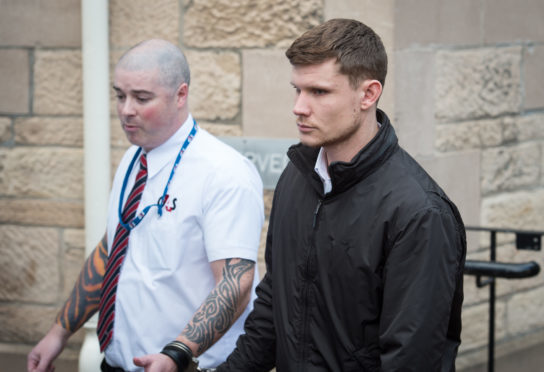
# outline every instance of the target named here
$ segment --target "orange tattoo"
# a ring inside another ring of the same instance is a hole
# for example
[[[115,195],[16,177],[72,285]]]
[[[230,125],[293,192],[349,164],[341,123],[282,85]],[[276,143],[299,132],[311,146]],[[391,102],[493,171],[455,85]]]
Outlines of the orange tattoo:
[[[75,332],[98,310],[100,298],[100,293],[106,265],[108,257],[106,235],[101,241],[86,260],[70,296],[62,308],[57,315],[56,322],[70,332]]]

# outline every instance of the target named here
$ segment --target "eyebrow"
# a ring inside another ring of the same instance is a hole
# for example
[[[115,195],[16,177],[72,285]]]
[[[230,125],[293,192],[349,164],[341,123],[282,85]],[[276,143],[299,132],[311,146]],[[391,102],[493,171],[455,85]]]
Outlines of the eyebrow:
[[[154,95],[154,93],[146,90],[130,90],[130,93],[136,95],[143,94],[147,94]],[[124,91],[120,88],[114,85],[113,84],[113,89],[118,92],[123,92],[124,94]]]
[[[292,82],[289,83],[295,88],[303,90],[311,90],[316,89],[320,90],[329,91],[333,90],[335,87],[334,83],[333,85],[326,84],[312,83],[308,85],[302,87]]]

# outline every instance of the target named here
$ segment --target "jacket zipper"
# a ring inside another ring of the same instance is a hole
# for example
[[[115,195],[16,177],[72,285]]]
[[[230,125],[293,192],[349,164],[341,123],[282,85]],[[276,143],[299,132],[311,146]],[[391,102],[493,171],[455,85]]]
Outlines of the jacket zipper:
[[[304,361],[305,361],[307,352],[306,351],[307,348],[306,341],[308,330],[308,324],[309,300],[310,288],[309,284],[310,280],[310,276],[312,268],[312,256],[311,251],[308,255],[305,267],[306,272],[306,276],[304,285],[303,289],[304,303],[304,308],[302,326],[302,343],[301,356],[300,360],[302,364],[301,372],[305,371],[305,366]],[[311,241],[311,245],[310,249],[315,251],[315,231],[317,224],[317,220],[323,201],[322,199],[319,199],[313,214],[312,229],[312,233],[314,236]]]
[[[315,231],[315,226],[316,228],[318,214],[322,204],[322,199],[319,199],[315,210],[313,216],[313,220],[312,227]]]

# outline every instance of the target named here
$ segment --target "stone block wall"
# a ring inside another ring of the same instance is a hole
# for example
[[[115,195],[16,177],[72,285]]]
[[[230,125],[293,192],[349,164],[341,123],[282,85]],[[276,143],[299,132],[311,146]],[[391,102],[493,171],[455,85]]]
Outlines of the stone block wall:
[[[2,1],[0,16],[0,270],[0,351],[4,353],[22,354],[28,352],[30,345],[38,341],[49,328],[58,308],[70,292],[84,257],[82,116],[80,4],[77,0],[25,1]],[[77,356],[82,334],[77,334],[66,352],[67,357]]]
[[[458,1],[436,1],[410,0],[396,2],[395,54],[397,87],[395,94],[397,124],[401,142],[409,151],[417,156],[458,205],[466,224],[521,229],[544,230],[543,194],[544,114],[543,62],[544,30],[535,19],[544,16],[544,2],[525,0],[513,3],[506,0]],[[496,357],[515,354],[520,350],[544,343],[544,299],[542,295],[544,276],[540,274],[533,278],[521,280],[499,279],[497,283],[496,324]],[[468,370],[487,361],[488,323],[488,288],[476,289],[474,277],[465,276],[462,343],[457,364],[459,370]],[[505,262],[525,262],[533,260],[544,266],[544,252],[516,251],[513,234],[499,234],[497,260]],[[489,234],[472,232],[468,234],[469,244],[468,259],[489,260]]]
[[[192,70],[189,107],[202,126],[217,135],[258,137],[297,137],[291,106],[290,67],[284,55],[285,48],[303,31],[332,17],[356,18],[368,24],[381,35],[389,55],[389,71],[380,107],[390,115],[403,146],[418,159],[458,205],[467,224],[544,230],[544,32],[541,22],[544,10],[541,0],[460,0],[455,2],[442,0],[167,0],[109,0],[110,63],[111,67],[126,48],[144,39],[158,37],[172,41],[184,48]],[[24,354],[48,329],[57,311],[70,291],[84,259],[82,83],[80,0],[5,0],[0,13],[0,282],[0,353]],[[544,342],[544,281],[543,275],[524,281],[498,281],[497,340],[500,356]],[[485,362],[487,337],[487,289],[477,289],[471,277],[466,277],[463,341],[457,365],[460,370]],[[544,268],[544,252],[517,252],[512,245],[512,235],[500,238],[499,259],[506,261],[538,261]],[[116,119],[113,91],[111,95],[111,124],[112,170],[128,145]],[[469,258],[487,259],[486,236],[470,234]],[[63,357],[77,359],[82,334],[73,339]],[[273,193],[268,189],[264,195],[267,217]],[[264,273],[262,258],[265,225],[261,242],[260,271]]]

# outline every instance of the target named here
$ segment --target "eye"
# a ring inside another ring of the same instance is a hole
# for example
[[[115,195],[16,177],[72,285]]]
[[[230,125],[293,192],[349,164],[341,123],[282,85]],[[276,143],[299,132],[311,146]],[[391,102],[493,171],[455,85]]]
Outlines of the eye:
[[[316,88],[312,90],[312,93],[315,95],[323,95],[329,93],[325,90]]]
[[[300,88],[299,88],[295,86],[293,86],[294,89],[297,95],[300,94],[301,91]]]
[[[116,95],[116,99],[119,101],[123,101],[125,99],[125,95],[117,93]]]
[[[151,100],[150,99],[150,98],[146,96],[138,96],[137,95],[136,100],[141,103],[145,103]]]

